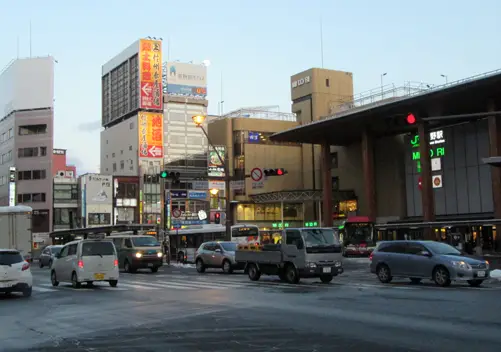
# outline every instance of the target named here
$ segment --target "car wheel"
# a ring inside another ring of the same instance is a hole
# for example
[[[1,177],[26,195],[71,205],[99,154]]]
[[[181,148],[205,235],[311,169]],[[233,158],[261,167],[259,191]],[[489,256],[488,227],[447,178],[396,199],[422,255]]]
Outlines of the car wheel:
[[[331,282],[333,280],[333,276],[331,275],[321,275],[320,278],[321,282],[326,284]]]
[[[118,281],[119,280],[110,280],[109,283],[110,286],[113,287],[117,287]]]
[[[130,273],[134,273],[136,271],[130,264],[128,260],[126,260],[124,264],[124,268],[125,272]]]
[[[206,269],[206,268],[202,260],[202,258],[201,260],[200,258],[196,260],[196,268],[197,272],[202,273],[204,273]]]
[[[389,268],[386,264],[380,264],[377,268],[376,273],[380,282],[385,283],[390,283],[392,280],[391,272]]]
[[[44,267],[43,263],[41,259],[39,259],[39,267],[42,268]]]
[[[55,287],[59,285],[59,281],[57,281],[57,278],[55,270],[52,270],[51,275],[51,279],[52,287],[53,285]]]
[[[410,278],[412,284],[420,284],[422,280],[421,278]]]
[[[251,264],[248,265],[248,275],[251,281],[258,281],[261,275],[261,273],[256,265],[251,263]]]
[[[287,279],[284,271],[282,270],[280,270],[278,274],[279,277],[281,281],[286,281]]]
[[[481,286],[484,280],[467,280],[468,284],[472,287],[477,287]]]
[[[292,265],[288,265],[285,270],[286,281],[291,284],[296,284],[300,281],[298,272],[296,268]]]
[[[224,273],[227,274],[231,274],[233,271],[233,267],[232,269],[231,264],[229,260],[224,260],[223,263],[222,268]]]
[[[152,273],[157,273],[159,269],[159,267],[153,267],[151,268],[150,269]]]
[[[81,283],[79,281],[78,283],[78,278],[76,272],[73,272],[72,275],[71,279],[72,287],[75,289],[79,289],[81,287]]]
[[[440,266],[436,268],[435,269],[433,273],[433,279],[435,283],[439,286],[444,287],[450,286],[451,282],[450,277],[450,275],[448,271],[445,267]]]
[[[27,287],[29,288],[24,289],[22,292],[23,297],[30,297],[32,294],[32,287]]]

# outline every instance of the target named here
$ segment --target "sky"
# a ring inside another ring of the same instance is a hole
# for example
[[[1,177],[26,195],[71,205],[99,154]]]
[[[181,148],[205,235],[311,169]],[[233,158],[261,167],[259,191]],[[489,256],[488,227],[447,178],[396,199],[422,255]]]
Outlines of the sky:
[[[462,0],[423,0],[416,2],[389,0],[268,0],[242,1],[236,0],[188,1],[152,0],[143,2],[128,0],[90,0],[82,2],[51,0],[41,2],[30,0],[0,0],[0,69],[17,57],[30,57],[30,21],[31,25],[31,56],[53,55],[57,62],[55,69],[55,148],[67,149],[70,162],[76,163],[80,173],[97,171],[100,157],[101,83],[101,66],[139,38],[150,36],[164,38],[164,59],[199,62],[211,60],[208,75],[209,113],[218,114],[218,102],[224,100],[224,112],[244,107],[279,105],[282,112],[290,112],[290,75],[314,67],[322,67],[353,72],[355,94],[379,87],[381,74],[387,72],[384,83],[401,86],[407,81],[443,84],[445,74],[450,82],[501,68],[501,20],[501,2],[497,0],[466,1]],[[323,30],[323,56],[321,48],[321,26]]]

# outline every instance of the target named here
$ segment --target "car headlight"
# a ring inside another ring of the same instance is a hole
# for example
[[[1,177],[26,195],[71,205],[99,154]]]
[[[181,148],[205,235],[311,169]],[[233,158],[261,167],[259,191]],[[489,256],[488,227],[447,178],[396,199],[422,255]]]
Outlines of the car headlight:
[[[451,264],[455,267],[461,269],[471,270],[472,269],[470,265],[467,263],[463,261],[452,261]]]
[[[338,261],[336,262],[335,263],[335,267],[341,267],[342,265],[343,264],[339,261]]]
[[[157,255],[158,258],[162,258],[163,257],[163,253],[162,252],[158,252]]]
[[[317,266],[315,263],[311,262],[307,262],[306,265],[306,267],[312,268],[316,268]]]
[[[137,258],[141,258],[142,257],[142,253],[138,252],[135,254],[136,259]]]

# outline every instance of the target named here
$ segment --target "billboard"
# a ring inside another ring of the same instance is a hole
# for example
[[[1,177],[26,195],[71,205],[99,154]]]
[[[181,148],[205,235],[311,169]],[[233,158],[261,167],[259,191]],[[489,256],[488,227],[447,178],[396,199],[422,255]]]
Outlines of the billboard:
[[[225,158],[225,146],[215,146],[216,150],[214,148],[208,152],[208,177],[225,177],[224,166],[220,160],[217,151],[221,157],[224,162]]]
[[[138,115],[139,151],[139,157],[148,158],[163,158],[163,150],[164,152],[163,143],[163,113],[143,112],[139,112]]]
[[[166,80],[167,84],[167,92],[169,95],[194,97],[203,98],[207,97],[207,66],[201,65],[175,62],[171,62],[167,64]]]
[[[112,204],[113,198],[113,177],[110,175],[93,174],[85,175],[85,202],[87,206],[91,205],[102,204]]]
[[[142,109],[163,110],[163,99],[162,76],[162,42],[158,40],[152,40],[140,39],[139,62],[139,73],[140,95],[139,108]]]

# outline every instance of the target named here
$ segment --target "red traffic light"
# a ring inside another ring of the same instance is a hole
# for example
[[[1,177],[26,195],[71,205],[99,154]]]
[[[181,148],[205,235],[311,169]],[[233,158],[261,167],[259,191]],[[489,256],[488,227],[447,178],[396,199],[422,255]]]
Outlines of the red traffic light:
[[[416,118],[415,118],[414,114],[410,113],[408,114],[406,119],[408,124],[414,124],[416,122]]]
[[[215,218],[220,218],[220,213],[215,213]]]
[[[278,176],[280,176],[284,174],[283,170],[282,169],[278,169],[276,173],[277,173]]]

